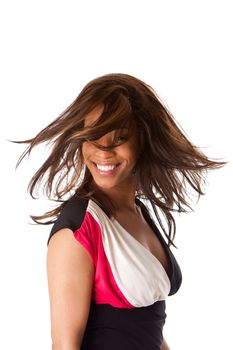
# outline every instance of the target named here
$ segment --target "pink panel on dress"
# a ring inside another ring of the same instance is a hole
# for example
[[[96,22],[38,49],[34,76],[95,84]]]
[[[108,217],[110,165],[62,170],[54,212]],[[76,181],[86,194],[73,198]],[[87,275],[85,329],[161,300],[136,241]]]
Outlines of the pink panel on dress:
[[[97,304],[109,304],[114,307],[121,308],[135,308],[125,297],[119,288],[116,282],[112,273],[111,267],[106,256],[103,245],[102,238],[101,229],[99,225],[93,217],[89,212],[87,212],[84,220],[81,227],[74,232],[74,236],[86,249],[89,253],[92,259],[95,266],[95,276],[93,293],[92,297]]]

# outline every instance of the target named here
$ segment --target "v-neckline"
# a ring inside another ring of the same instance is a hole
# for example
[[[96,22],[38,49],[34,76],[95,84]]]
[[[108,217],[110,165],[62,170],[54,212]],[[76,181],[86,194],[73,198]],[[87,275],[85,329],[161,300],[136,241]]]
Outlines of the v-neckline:
[[[147,216],[150,217],[147,213],[147,209],[145,208],[144,210],[144,204],[138,199],[136,199],[135,203],[136,205],[139,209],[142,216],[148,224],[156,236],[157,236],[161,244],[164,249],[166,256],[168,260],[168,274],[167,272],[162,264],[156,256],[132,235],[120,224],[118,220],[114,217],[110,219],[105,212],[95,201],[91,200],[101,211],[110,221],[115,222],[128,237],[131,237],[132,241],[134,241],[137,245],[143,248],[145,252],[157,262],[168,279],[171,286],[171,280],[173,272],[173,268],[171,258],[167,247],[165,247],[166,243],[161,241],[163,240],[157,235],[156,235],[155,230],[148,221],[143,212],[146,211]]]
[[[127,236],[131,237],[132,240],[137,244],[144,249],[144,251],[156,261],[160,266],[165,273],[167,277],[169,280],[170,281],[169,273],[167,273],[167,272],[163,265],[157,257],[147,248],[138,240],[124,228],[116,218],[111,219],[118,225],[121,230],[127,234]],[[138,205],[137,204],[137,208],[140,212],[140,213],[145,220],[153,231],[154,233],[154,231],[147,221],[143,214],[143,213],[140,206]],[[159,238],[158,238],[161,243],[161,244],[164,249],[166,256],[168,260],[168,266],[170,263],[170,258],[167,252]],[[169,269],[169,266],[168,267]]]

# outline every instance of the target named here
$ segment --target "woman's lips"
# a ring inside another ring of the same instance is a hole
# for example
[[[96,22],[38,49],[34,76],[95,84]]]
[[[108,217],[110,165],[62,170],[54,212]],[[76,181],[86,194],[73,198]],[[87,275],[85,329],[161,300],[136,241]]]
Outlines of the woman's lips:
[[[120,164],[121,163],[111,164],[113,163],[109,164],[94,163],[93,161],[93,163],[95,167],[96,172],[102,175],[113,175],[115,172],[117,168]]]

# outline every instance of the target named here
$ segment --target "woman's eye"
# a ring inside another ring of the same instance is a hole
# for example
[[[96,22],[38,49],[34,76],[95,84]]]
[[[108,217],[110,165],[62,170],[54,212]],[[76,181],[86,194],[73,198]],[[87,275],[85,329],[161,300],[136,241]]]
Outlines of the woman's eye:
[[[115,138],[115,142],[120,143],[126,142],[128,140],[128,136],[124,135],[120,135]]]

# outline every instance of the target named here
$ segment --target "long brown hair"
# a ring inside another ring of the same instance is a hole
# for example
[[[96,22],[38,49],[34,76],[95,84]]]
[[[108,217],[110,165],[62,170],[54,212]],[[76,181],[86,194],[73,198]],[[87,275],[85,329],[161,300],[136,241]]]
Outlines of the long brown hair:
[[[41,224],[52,224],[67,202],[79,198],[95,198],[95,193],[90,189],[91,173],[84,167],[81,150],[83,142],[91,139],[93,142],[108,132],[117,129],[127,122],[133,123],[138,131],[138,139],[140,152],[136,166],[136,173],[139,185],[136,196],[150,202],[160,225],[170,244],[174,244],[176,229],[175,221],[172,212],[187,212],[192,209],[190,202],[189,189],[194,190],[199,199],[200,195],[204,195],[203,187],[207,170],[221,167],[227,162],[210,159],[199,148],[192,144],[182,129],[175,120],[171,113],[151,87],[142,81],[130,75],[117,73],[101,76],[89,82],[69,107],[56,119],[37,134],[34,138],[22,141],[14,141],[20,143],[28,143],[28,147],[18,160],[17,166],[27,154],[29,154],[36,145],[46,142],[51,146],[51,151],[49,156],[32,178],[28,187],[31,196],[35,198],[36,189],[41,186],[48,197],[61,203],[58,207],[39,216],[30,216],[35,222]],[[101,103],[104,107],[103,111],[94,126],[84,127],[85,116]],[[165,218],[168,226],[166,231],[161,219],[161,213]]]

